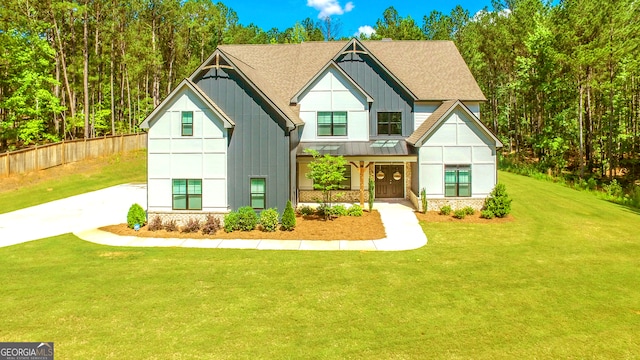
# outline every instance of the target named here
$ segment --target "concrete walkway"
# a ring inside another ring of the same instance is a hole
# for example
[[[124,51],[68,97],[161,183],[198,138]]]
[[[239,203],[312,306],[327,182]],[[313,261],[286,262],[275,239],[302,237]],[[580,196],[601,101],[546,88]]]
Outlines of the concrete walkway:
[[[265,250],[345,250],[386,251],[409,250],[422,247],[427,243],[427,239],[418,222],[408,202],[376,202],[374,206],[380,213],[388,237],[377,240],[338,240],[330,241],[308,240],[246,240],[242,239],[228,240],[217,239],[205,240],[168,238],[145,238],[129,236],[120,236],[96,229],[103,226],[126,222],[126,214],[131,204],[137,203],[146,208],[146,185],[126,184],[71,197],[0,215],[0,247],[2,247],[72,232],[81,239],[100,244],[112,246],[169,247],[254,249]]]

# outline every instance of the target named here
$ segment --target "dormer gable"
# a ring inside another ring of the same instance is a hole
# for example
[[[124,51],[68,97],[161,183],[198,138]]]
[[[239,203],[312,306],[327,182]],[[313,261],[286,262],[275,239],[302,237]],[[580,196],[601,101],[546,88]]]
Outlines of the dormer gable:
[[[347,74],[345,73],[343,69],[338,66],[334,60],[331,60],[315,75],[289,100],[292,105],[297,105],[302,97],[307,92],[313,87],[330,72],[335,72],[334,74],[348,84],[346,87],[353,89],[366,99],[366,102],[370,104],[375,100]]]
[[[152,126],[154,121],[163,113],[168,105],[172,103],[175,98],[184,91],[187,91],[191,94],[195,95],[210,110],[219,118],[221,119],[225,128],[232,128],[236,125],[233,120],[212,100],[203,92],[201,90],[198,86],[188,79],[184,79],[181,83],[179,83],[167,97],[154,109],[152,113],[147,116],[144,121],[140,124],[140,128],[144,129],[148,129]]]

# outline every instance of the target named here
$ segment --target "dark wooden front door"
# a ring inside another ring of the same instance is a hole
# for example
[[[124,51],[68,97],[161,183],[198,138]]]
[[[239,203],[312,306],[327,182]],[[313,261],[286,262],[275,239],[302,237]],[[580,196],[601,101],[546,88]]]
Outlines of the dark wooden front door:
[[[376,198],[402,198],[404,195],[404,174],[402,165],[375,165],[375,194]]]

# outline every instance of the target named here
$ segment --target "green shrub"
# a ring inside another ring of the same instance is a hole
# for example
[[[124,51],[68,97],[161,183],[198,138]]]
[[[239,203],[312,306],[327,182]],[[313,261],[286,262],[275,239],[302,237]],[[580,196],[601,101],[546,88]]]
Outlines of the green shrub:
[[[291,201],[288,201],[286,205],[285,210],[282,217],[282,228],[287,231],[290,231],[294,229],[296,225],[296,219],[294,211],[292,206]]]
[[[325,204],[321,204],[316,208],[315,212],[319,217],[323,217],[326,219],[330,219],[334,215],[333,212],[333,208],[330,206]]]
[[[162,221],[160,217],[160,216],[157,215],[153,217],[153,218],[150,222],[148,227],[150,231],[158,231],[162,229],[163,227]]]
[[[239,224],[240,216],[238,212],[232,211],[230,212],[224,216],[224,231],[228,233],[230,233],[234,231],[239,230]]]
[[[467,214],[465,210],[463,209],[458,209],[460,210],[455,210],[453,213],[453,217],[457,218],[458,219],[464,219]]]
[[[167,220],[164,225],[164,229],[168,232],[173,232],[178,231],[178,228],[177,223],[175,219],[169,219],[171,220]]]
[[[475,208],[474,210],[471,206],[467,206],[461,209],[461,210],[465,212],[466,215],[474,215],[475,213]]]
[[[127,221],[128,227],[133,229],[135,224],[137,224],[141,227],[146,224],[146,212],[139,204],[135,203],[130,208],[127,215]]]
[[[221,225],[220,220],[219,218],[211,214],[207,214],[206,216],[206,220],[202,228],[202,234],[205,235],[214,235],[217,231],[221,229]]]
[[[623,193],[624,193],[623,190],[622,186],[618,183],[616,179],[615,179],[610,182],[610,183],[603,186],[603,188],[607,194],[608,195],[615,198],[622,197]]]
[[[251,231],[255,229],[258,223],[258,216],[253,208],[249,206],[239,207],[238,212],[239,216],[238,225],[239,230],[246,231]]]
[[[640,186],[634,186],[630,192],[629,197],[630,195],[630,205],[636,208],[640,208]]]
[[[190,218],[185,225],[181,228],[181,232],[184,233],[194,233],[199,231],[201,226],[200,221],[194,218]]]
[[[336,205],[335,204],[332,208],[332,215],[339,216],[347,216],[347,209],[344,205],[340,204]]]
[[[352,205],[347,211],[347,215],[350,216],[359,217],[363,216],[363,209],[359,206],[361,205],[354,204],[356,205]]]
[[[445,205],[440,208],[440,214],[443,215],[450,215],[452,211],[452,209],[450,205]]]
[[[369,185],[368,190],[368,196],[369,194],[368,200],[368,204],[369,212],[372,212],[374,202],[375,198],[375,181],[373,176],[369,174],[369,178],[368,185]]]
[[[481,210],[481,218],[489,219],[493,219],[495,216],[495,215],[492,211],[488,210]]]
[[[426,189],[424,188],[423,187],[420,193],[420,197],[422,206],[422,212],[425,213],[427,212],[428,207],[428,203],[426,193]]]
[[[270,232],[274,232],[278,226],[279,214],[276,208],[269,208],[271,209],[266,209],[261,212],[260,219],[260,223],[263,231]]]
[[[587,184],[586,185],[589,190],[596,190],[597,186],[597,180],[593,177],[592,177],[587,180]]]
[[[495,216],[501,218],[505,216],[510,213],[511,209],[511,200],[508,195],[506,191],[506,187],[503,183],[498,183],[494,188],[485,202],[483,209],[491,211]]]
[[[298,211],[301,215],[305,216],[312,215],[315,213],[315,208],[314,210],[311,206],[305,205],[300,207],[299,207]]]

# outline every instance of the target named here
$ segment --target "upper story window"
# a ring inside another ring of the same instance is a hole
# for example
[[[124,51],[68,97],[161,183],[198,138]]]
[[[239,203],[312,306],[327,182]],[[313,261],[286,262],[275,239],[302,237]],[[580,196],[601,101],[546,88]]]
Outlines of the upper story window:
[[[347,136],[347,112],[317,112],[317,122],[318,126],[317,131],[318,136]]]
[[[377,112],[377,119],[378,135],[402,135],[402,112]]]
[[[181,135],[184,136],[193,136],[193,111],[183,111],[181,114]]]
[[[471,170],[470,166],[450,166],[448,164],[445,168],[445,197],[471,197]]]

